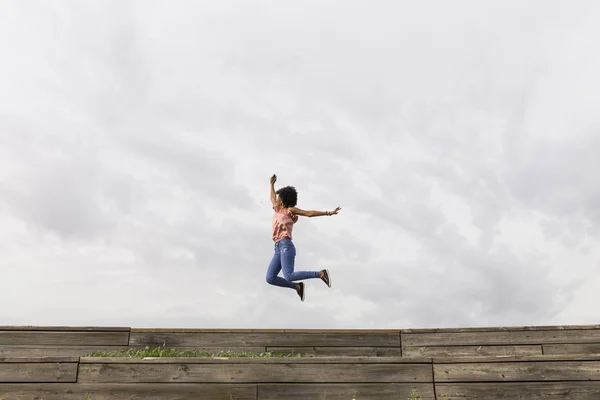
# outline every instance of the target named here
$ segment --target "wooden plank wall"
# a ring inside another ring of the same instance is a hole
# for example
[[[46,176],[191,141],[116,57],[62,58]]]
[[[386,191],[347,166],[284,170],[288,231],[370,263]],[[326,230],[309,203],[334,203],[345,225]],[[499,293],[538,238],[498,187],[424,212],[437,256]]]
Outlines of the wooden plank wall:
[[[45,368],[33,368],[28,385],[14,381],[14,373],[5,376],[0,369],[0,394],[4,399],[29,398],[34,395],[47,400],[86,400],[87,394],[93,399],[174,399],[185,400],[200,399],[336,399],[407,399],[414,389],[426,400],[435,400],[431,359],[411,360],[399,357],[369,357],[365,358],[345,357],[309,358],[235,358],[229,359],[183,358],[136,359],[81,357],[74,383],[69,384],[47,383],[48,374]],[[6,361],[20,366],[20,360],[12,359]],[[37,365],[44,365],[41,359]]]
[[[535,356],[507,359],[497,357],[468,359],[464,358],[433,359],[435,388],[438,399],[456,400],[473,399],[493,400],[498,399],[573,399],[589,400],[600,399],[600,356],[576,356],[563,355],[559,356]]]
[[[485,328],[443,329],[406,329],[401,331],[402,354],[406,356],[449,357],[497,356],[530,356],[556,354],[600,354],[600,325],[544,326]]]
[[[21,326],[0,326],[0,357],[53,357],[57,356],[68,357],[76,357],[88,354],[94,351],[124,349],[129,347],[130,337],[130,328],[120,327],[65,327],[61,326],[53,327]]]
[[[600,356],[533,356],[521,358],[502,359],[496,357],[420,359],[409,359],[405,357],[344,357],[273,359],[208,359],[197,358],[147,359],[116,359],[81,358],[77,361],[70,358],[60,359],[3,359],[0,363],[0,395],[4,399],[27,399],[42,398],[46,400],[71,399],[86,400],[88,394],[93,399],[170,399],[189,400],[201,398],[220,399],[357,399],[409,399],[412,391],[416,390],[423,399],[486,399],[573,399],[598,400],[600,393]]]
[[[258,352],[302,353],[317,356],[393,356],[426,357],[521,356],[576,354],[600,354],[600,325],[574,326],[443,329],[371,330],[302,330],[168,329],[142,329],[115,327],[0,327],[0,357],[23,356],[31,357],[54,356],[82,356],[98,350],[113,350],[164,345],[181,349],[198,349],[214,353],[223,350]]]
[[[271,329],[267,330],[181,329],[177,330],[169,329],[131,329],[130,345],[135,346],[160,346],[164,344],[168,347],[187,348],[201,348],[210,351],[233,348],[238,349],[256,349],[263,351],[286,353],[300,353],[318,356],[401,356],[400,330],[283,330]]]
[[[461,400],[470,399],[600,399],[600,325],[580,326],[389,330],[249,330],[181,329],[139,329],[116,327],[0,327],[0,399],[5,400],[21,399],[68,400],[106,399],[251,399],[255,400],[272,399],[409,399],[412,390],[417,390],[423,399]],[[211,352],[221,350],[303,352],[314,356],[306,358],[240,358],[222,359],[200,358],[136,359],[83,357],[92,351],[163,345],[182,349],[197,348]]]

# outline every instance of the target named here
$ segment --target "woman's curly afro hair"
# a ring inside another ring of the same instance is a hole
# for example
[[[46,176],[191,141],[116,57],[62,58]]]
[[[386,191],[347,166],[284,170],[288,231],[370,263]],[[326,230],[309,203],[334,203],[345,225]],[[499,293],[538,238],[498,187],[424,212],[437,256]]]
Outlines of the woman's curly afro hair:
[[[276,193],[279,197],[286,208],[296,206],[297,202],[297,192],[294,186],[286,186],[276,191]]]

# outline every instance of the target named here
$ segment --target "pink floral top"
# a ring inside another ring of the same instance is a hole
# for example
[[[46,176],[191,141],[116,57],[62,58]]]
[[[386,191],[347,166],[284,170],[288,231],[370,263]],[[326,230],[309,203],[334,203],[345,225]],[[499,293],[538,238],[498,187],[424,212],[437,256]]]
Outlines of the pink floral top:
[[[278,241],[285,237],[289,237],[289,239],[292,239],[292,234],[293,224],[297,222],[298,216],[292,213],[289,209],[282,207],[278,206],[274,206],[273,208],[275,212],[272,219],[272,237],[274,242]]]

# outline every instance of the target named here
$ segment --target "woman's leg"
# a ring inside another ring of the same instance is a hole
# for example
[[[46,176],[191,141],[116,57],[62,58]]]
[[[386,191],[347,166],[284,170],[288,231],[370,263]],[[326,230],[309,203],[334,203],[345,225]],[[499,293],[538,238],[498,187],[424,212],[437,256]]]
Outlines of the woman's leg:
[[[286,287],[296,289],[296,284],[278,276],[279,273],[282,268],[281,265],[281,259],[279,249],[280,248],[276,247],[273,257],[269,265],[266,276],[266,280],[269,284],[281,287]]]
[[[295,259],[296,251],[294,246],[291,241],[285,241],[280,250],[281,269],[282,268],[284,277],[289,281],[295,281],[316,278],[320,278],[320,271],[294,271]]]

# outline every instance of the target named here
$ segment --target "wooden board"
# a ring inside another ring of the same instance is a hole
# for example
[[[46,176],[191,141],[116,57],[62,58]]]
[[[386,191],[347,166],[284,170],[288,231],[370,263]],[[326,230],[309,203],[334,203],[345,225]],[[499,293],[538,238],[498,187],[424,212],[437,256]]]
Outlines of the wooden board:
[[[600,343],[591,343],[587,344],[565,344],[543,345],[543,353],[548,355],[559,354],[600,354]]]
[[[600,399],[600,382],[523,382],[515,383],[511,382],[497,383],[472,383],[436,384],[436,391],[438,400],[470,400],[474,399],[481,400],[537,400],[541,399],[554,400],[562,400],[566,399],[575,400],[596,400]]]
[[[542,355],[542,349],[540,345],[505,346],[501,345],[495,346],[434,346],[412,347],[406,347],[402,350],[404,355],[410,357],[455,357],[493,356],[520,355],[518,356]]]
[[[79,359],[78,357],[65,357],[61,356],[57,357],[50,356],[46,357],[0,357],[0,363],[77,363]]]
[[[267,347],[315,347],[319,346],[326,347],[400,347],[400,338],[398,332],[392,333],[279,333],[243,333],[163,332],[143,332],[131,331],[130,345],[141,346],[159,346],[165,344],[169,347],[187,346],[192,347],[241,347],[245,346],[256,347],[262,346]]]
[[[494,362],[472,363],[442,364],[434,364],[434,376],[436,382],[485,382],[520,381],[561,381],[600,380],[600,361],[522,361],[518,362]]]
[[[176,364],[158,363],[92,364],[82,363],[79,367],[78,381],[84,383],[165,383],[169,382],[212,383],[287,383],[345,383],[362,382],[366,383],[407,382],[432,382],[431,364],[359,364],[355,363],[341,364],[310,364],[306,363],[232,364],[215,363],[209,364]]]
[[[431,366],[432,358],[386,357],[331,357],[236,357],[187,357],[137,358],[109,357],[80,357],[80,364],[291,364],[396,364],[422,364]]]
[[[87,355],[94,351],[118,351],[122,349],[128,349],[128,346],[61,346],[42,345],[38,346],[0,346],[0,357],[37,357],[60,356],[68,356],[75,357]]]
[[[275,353],[290,354],[304,354],[312,356],[350,356],[354,357],[358,356],[367,357],[365,356],[378,357],[399,357],[403,354],[399,347],[267,347],[267,351]]]
[[[595,361],[600,362],[600,355],[579,355],[558,354],[554,355],[543,355],[521,356],[504,356],[482,357],[437,357],[432,359],[435,364],[449,364],[472,363],[494,363],[517,362],[548,362],[571,361]]]
[[[0,357],[30,357],[53,356],[85,356],[96,351],[111,351],[109,352],[131,349],[143,349],[145,346],[61,346],[41,345],[39,346],[0,346]],[[238,353],[245,352],[249,352],[257,354],[261,353],[265,351],[264,347],[221,348],[204,348],[178,347],[177,350],[194,350],[213,354],[228,350]]]
[[[110,327],[88,326],[0,326],[0,331],[88,331],[111,332],[129,332],[131,328],[127,327]]]
[[[600,330],[569,330],[533,331],[507,331],[489,332],[421,333],[402,333],[402,343],[404,347],[448,346],[471,345],[479,346],[488,345],[515,345],[538,344],[583,343],[596,343],[600,342]]]
[[[0,345],[4,346],[9,345],[26,345],[30,346],[37,345],[81,346],[88,346],[93,345],[100,346],[107,345],[124,346],[128,345],[129,339],[129,332],[125,331],[120,332],[74,331],[14,331],[6,330],[0,332]]]
[[[78,364],[75,362],[64,363],[58,362],[0,362],[0,382],[5,383],[34,382],[76,382],[77,378],[77,370]]]
[[[171,385],[157,384],[104,384],[100,385],[88,384],[55,383],[53,384],[0,384],[0,398],[7,400],[20,399],[67,400],[86,400],[88,393],[93,400],[197,400],[201,399],[212,400],[256,400],[256,384],[243,385],[221,384],[175,384]]]
[[[435,400],[434,393],[433,384],[405,383],[390,383],[386,384],[258,384],[258,399],[263,400],[350,400],[354,399],[359,400],[402,400],[409,399],[413,388],[417,390],[417,394],[421,395],[423,400]]]
[[[429,328],[407,329],[402,329],[402,333],[439,333],[443,332],[447,333],[468,332],[488,332],[511,331],[544,331],[567,330],[596,330],[600,329],[600,324],[596,324],[594,325],[560,325],[538,326],[520,326],[488,327],[449,328]]]
[[[245,328],[227,329],[203,328],[199,329],[195,328],[131,328],[131,332],[144,333],[217,333],[221,334],[226,333],[250,333],[273,334],[320,334],[324,333],[343,334],[392,334],[398,336],[400,331],[397,329],[259,329]]]

